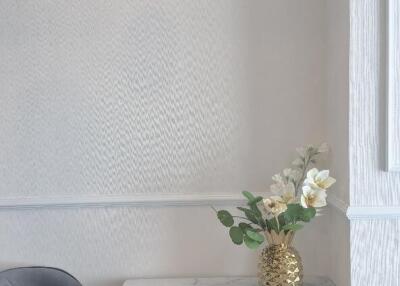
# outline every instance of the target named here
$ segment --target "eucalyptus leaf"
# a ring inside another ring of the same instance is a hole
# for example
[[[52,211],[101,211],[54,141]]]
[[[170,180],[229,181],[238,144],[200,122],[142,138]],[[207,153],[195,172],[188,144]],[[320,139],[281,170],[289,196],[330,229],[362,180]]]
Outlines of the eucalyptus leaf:
[[[253,230],[249,229],[246,230],[246,235],[253,240],[258,241],[256,242],[262,243],[264,240],[264,236]]]
[[[267,221],[268,229],[271,230],[275,230],[276,233],[279,233],[279,230],[278,225],[276,219],[277,218],[272,218]]]
[[[250,224],[242,222],[238,224],[240,225],[239,226],[243,232],[244,233],[245,233],[247,229],[253,229]]]
[[[308,207],[310,208],[303,208],[302,216],[301,218],[304,222],[308,222],[313,218],[315,217],[316,213],[316,209],[312,207]]]
[[[265,221],[268,232],[269,230],[270,232],[273,228],[273,225],[271,224],[269,220],[267,220]]]
[[[285,224],[294,223],[298,220],[303,216],[303,208],[301,205],[297,204],[289,204],[287,205],[287,209],[284,213],[284,216]]]
[[[250,238],[250,237],[246,235],[242,238],[244,238],[245,245],[249,248],[251,249],[255,249],[259,247],[261,243]]]
[[[224,226],[229,227],[230,227],[234,224],[234,220],[232,216],[228,211],[224,210],[221,210],[217,212],[217,216],[218,218]]]
[[[234,243],[238,245],[241,245],[243,242],[243,233],[240,227],[236,226],[230,227],[229,234],[233,242]]]
[[[236,208],[244,212],[246,217],[252,222],[256,224],[259,224],[259,221],[258,217],[259,217],[257,213],[250,209],[245,208],[241,207]]]
[[[299,230],[304,226],[300,224],[289,224],[282,227],[283,230],[288,230],[295,231]]]

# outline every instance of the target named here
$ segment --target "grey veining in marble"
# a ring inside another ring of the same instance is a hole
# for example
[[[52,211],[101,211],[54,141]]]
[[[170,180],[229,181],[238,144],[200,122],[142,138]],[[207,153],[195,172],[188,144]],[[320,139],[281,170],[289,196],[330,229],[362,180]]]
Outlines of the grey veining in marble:
[[[257,279],[254,277],[219,277],[217,278],[184,278],[150,279],[135,279],[126,281],[122,286],[257,286]],[[304,277],[304,282],[303,286],[335,286],[335,284],[329,279],[325,277],[309,276]]]

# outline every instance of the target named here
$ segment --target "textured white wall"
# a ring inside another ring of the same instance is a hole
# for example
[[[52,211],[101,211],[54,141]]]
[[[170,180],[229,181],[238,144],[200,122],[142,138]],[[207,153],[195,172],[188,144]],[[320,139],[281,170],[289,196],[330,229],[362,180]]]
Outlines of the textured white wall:
[[[387,98],[387,134],[387,158],[386,163],[389,171],[390,170],[398,169],[395,171],[400,171],[400,69],[399,71],[400,63],[400,2],[388,0],[387,3],[387,37],[386,41],[387,45],[386,49],[387,53],[387,63],[386,72],[387,84],[386,88]]]
[[[398,206],[400,202],[400,173],[389,173],[384,171],[385,131],[385,78],[384,74],[385,66],[385,1],[373,0],[369,1],[357,0],[351,0],[350,11],[351,24],[350,29],[350,160],[350,202],[352,206]],[[351,220],[351,277],[353,286],[364,285],[379,285],[392,286],[399,285],[399,223],[398,219],[385,219],[379,220]]]
[[[0,1],[0,192],[3,198],[37,198],[115,195],[238,192],[242,190],[265,191],[270,182],[270,176],[290,162],[290,151],[300,144],[323,141],[323,107],[325,43],[324,1],[315,0],[299,1],[166,1],[159,3],[144,1],[14,1]],[[208,207],[60,209],[40,210],[0,210],[0,243],[3,251],[0,261],[2,268],[18,265],[42,264],[61,267],[73,273],[87,285],[118,285],[129,277],[147,276],[255,274],[255,254],[231,245],[225,231]],[[329,266],[329,248],[322,244],[309,244],[311,240],[330,240],[326,216],[319,219],[297,238],[307,273],[327,274]]]
[[[385,172],[384,168],[385,136],[385,80],[384,76],[385,66],[385,34],[386,24],[384,3],[380,1],[351,1],[351,21],[350,74],[351,87],[350,92],[350,179],[351,190],[350,199],[352,205],[371,205],[380,206],[400,204],[400,192],[397,191],[400,184],[400,174],[395,172]]]
[[[246,19],[241,14],[241,5],[228,2],[207,2],[185,3],[173,0],[163,4],[141,1],[116,1],[108,4],[96,1],[81,2],[59,1],[29,1],[22,3],[11,1],[1,1],[1,66],[0,75],[2,116],[0,125],[2,135],[0,159],[7,164],[0,174],[0,188],[2,196],[70,194],[108,194],[232,190],[243,184],[241,157],[238,151],[243,135],[241,127],[244,123],[241,108],[245,92],[241,89],[244,57],[239,56],[240,46],[247,41],[240,29]]]

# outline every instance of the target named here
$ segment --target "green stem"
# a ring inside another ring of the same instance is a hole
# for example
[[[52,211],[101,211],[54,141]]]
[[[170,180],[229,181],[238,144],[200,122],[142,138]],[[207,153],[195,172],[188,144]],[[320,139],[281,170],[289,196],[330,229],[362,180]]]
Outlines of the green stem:
[[[306,176],[306,173],[310,163],[314,155],[315,154],[310,154],[306,153],[304,165],[302,169],[302,173],[301,177],[298,181],[295,187],[295,196],[297,196],[299,192],[299,187],[300,189],[301,182],[303,182]]]
[[[254,222],[251,222],[252,221],[248,219],[248,218],[240,216],[231,216],[234,218],[238,218],[246,220],[250,222],[252,223]]]
[[[277,216],[275,216],[276,221],[277,223],[278,233],[279,235],[280,229],[280,225],[279,220]]]

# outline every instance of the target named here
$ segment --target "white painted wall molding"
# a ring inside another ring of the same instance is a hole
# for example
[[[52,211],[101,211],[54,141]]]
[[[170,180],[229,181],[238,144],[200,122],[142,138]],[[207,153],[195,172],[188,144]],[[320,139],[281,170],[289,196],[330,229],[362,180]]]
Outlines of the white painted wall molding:
[[[400,206],[350,206],[347,211],[347,217],[351,220],[361,220],[382,219],[400,219]]]
[[[245,199],[240,192],[235,193],[229,193],[177,194],[157,194],[135,195],[128,195],[112,196],[108,195],[88,196],[77,196],[37,197],[4,198],[0,199],[0,209],[29,209],[52,208],[65,208],[98,207],[153,207],[176,206],[216,206],[225,205],[230,206],[245,203]],[[347,208],[347,204],[334,196],[330,196],[328,204],[340,212],[346,214]],[[255,193],[255,195],[266,195],[259,193]]]
[[[69,196],[39,197],[29,197],[7,198],[0,199],[0,209],[23,209],[46,208],[69,208],[92,207],[151,207],[174,206],[197,206],[220,205],[229,205],[240,204],[245,202],[244,198],[239,191],[238,194],[220,193],[210,194],[212,193],[194,194],[173,194],[175,193],[161,194],[131,195],[122,195],[116,196],[108,195],[86,196]]]
[[[400,77],[399,73],[400,51],[400,46],[399,42],[400,36],[400,30],[399,26],[400,20],[400,5],[398,0],[387,0],[387,12],[386,59],[386,103],[387,107],[386,114],[386,163],[388,171],[400,171],[400,133],[399,129],[400,107]]]

